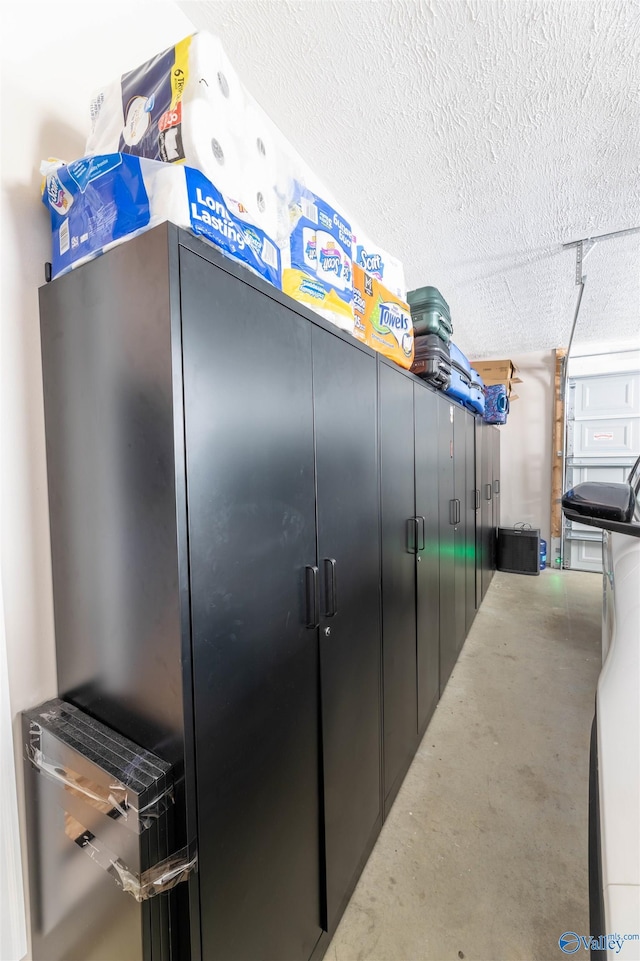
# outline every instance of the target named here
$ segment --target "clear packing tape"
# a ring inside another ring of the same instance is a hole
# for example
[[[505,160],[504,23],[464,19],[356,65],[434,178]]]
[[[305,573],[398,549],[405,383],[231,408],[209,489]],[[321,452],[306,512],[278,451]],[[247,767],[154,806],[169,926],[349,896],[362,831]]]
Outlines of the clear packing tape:
[[[78,759],[78,766],[88,773],[82,774],[59,757],[50,756],[45,750],[47,731],[32,719],[29,728],[29,739],[25,746],[26,756],[37,772],[63,790],[56,802],[64,813],[64,833],[113,879],[124,890],[139,903],[167,891],[186,880],[197,868],[197,846],[194,842],[178,850],[141,872],[134,871],[94,833],[103,816],[116,822],[135,834],[166,829],[165,817],[174,803],[173,787],[170,783],[163,791],[153,787],[161,761],[145,751],[133,752],[131,743],[109,742],[110,748],[103,744],[104,758],[111,750],[128,752],[126,763],[127,776],[131,777],[131,788],[100,766],[100,743],[93,739],[88,755],[84,753],[79,741],[73,747],[73,739],[67,731],[67,747]],[[83,807],[76,804],[78,800],[100,816],[90,815],[93,831],[80,822]],[[41,714],[44,722],[61,719],[63,710],[70,711],[69,706]],[[146,798],[150,793],[151,797],[142,804],[137,800],[141,796]],[[64,749],[58,746],[56,754]]]
[[[133,803],[126,787],[115,779],[107,786],[101,785],[61,764],[56,761],[47,759],[41,750],[33,741],[26,746],[27,757],[37,770],[104,814],[113,818],[122,818],[127,827],[138,834],[150,828],[155,820],[167,811],[173,800],[172,788],[156,797],[139,810]],[[32,738],[34,732],[32,724]]]
[[[132,871],[96,837],[75,819],[67,815],[65,830],[69,837],[94,861],[113,878],[122,889],[133,896],[136,901],[141,902],[168,891],[184,881],[197,870],[197,852],[195,844],[186,846],[141,874]]]

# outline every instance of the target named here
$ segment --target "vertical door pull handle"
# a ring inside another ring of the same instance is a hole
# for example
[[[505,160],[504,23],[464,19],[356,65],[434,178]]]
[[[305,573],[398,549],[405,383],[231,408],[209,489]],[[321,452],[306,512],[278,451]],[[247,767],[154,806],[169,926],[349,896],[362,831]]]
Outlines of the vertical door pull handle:
[[[455,498],[456,510],[456,524],[459,524],[461,520],[461,503],[460,499]]]
[[[307,618],[306,627],[312,629],[317,628],[319,624],[318,580],[318,568],[315,566],[306,566],[305,571],[305,585]]]
[[[418,526],[418,551],[424,550],[426,541],[425,533],[426,529],[426,521],[425,516],[419,514],[417,518]]]
[[[492,499],[492,486],[490,483],[485,485],[485,499],[489,501]]]
[[[334,616],[337,612],[337,597],[336,574],[336,563],[335,559],[329,558],[324,558],[325,595],[325,616],[330,617]]]
[[[418,535],[418,522],[416,517],[407,518],[406,526],[407,548],[407,552],[414,554],[417,553]]]
[[[455,526],[456,522],[456,499],[451,499],[449,503],[450,509],[450,524]]]
[[[480,490],[478,489],[474,489],[473,494],[474,492],[474,496],[475,510],[478,510],[480,507]]]
[[[500,491],[500,480],[495,478],[494,483],[494,493],[499,495]]]

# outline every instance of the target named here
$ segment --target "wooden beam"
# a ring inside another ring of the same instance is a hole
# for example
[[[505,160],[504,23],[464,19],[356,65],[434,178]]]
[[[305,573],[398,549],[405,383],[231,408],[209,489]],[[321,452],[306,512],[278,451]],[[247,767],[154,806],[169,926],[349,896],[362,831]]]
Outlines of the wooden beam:
[[[555,368],[553,418],[552,443],[551,512],[551,537],[560,539],[562,532],[562,518],[560,501],[563,491],[563,460],[565,440],[565,412],[564,401],[562,397],[563,369],[563,362],[567,352],[565,348],[556,348],[555,353]]]

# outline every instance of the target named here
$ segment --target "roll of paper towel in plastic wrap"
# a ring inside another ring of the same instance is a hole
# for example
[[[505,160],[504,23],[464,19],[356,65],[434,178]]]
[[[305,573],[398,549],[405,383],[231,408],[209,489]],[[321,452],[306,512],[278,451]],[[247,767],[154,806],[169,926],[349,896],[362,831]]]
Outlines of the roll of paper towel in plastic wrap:
[[[352,255],[353,263],[380,282],[386,289],[405,302],[407,295],[406,284],[403,265],[399,260],[388,253],[370,239],[359,226],[353,224]]]
[[[351,242],[351,228],[343,215],[333,208],[322,198],[298,182],[290,208],[292,228],[289,244],[283,252],[282,290],[295,300],[306,305],[344,330],[353,333]]]
[[[86,157],[71,164],[54,161],[44,162],[41,168],[44,178],[42,199],[51,216],[52,240],[52,277],[57,276],[90,260],[109,249],[165,221],[181,226],[209,241],[234,261],[242,264],[277,287],[281,287],[281,261],[279,249],[269,236],[249,219],[237,203],[227,197],[200,171],[185,165],[176,166],[119,153]]]
[[[200,170],[227,196],[243,206],[253,223],[282,243],[288,236],[288,205],[291,198],[290,178],[287,174],[286,143],[266,114],[244,89],[218,38],[204,31],[192,35],[126,74],[97,93],[91,104],[92,130],[87,142],[86,154],[124,153],[172,164],[184,163]]]

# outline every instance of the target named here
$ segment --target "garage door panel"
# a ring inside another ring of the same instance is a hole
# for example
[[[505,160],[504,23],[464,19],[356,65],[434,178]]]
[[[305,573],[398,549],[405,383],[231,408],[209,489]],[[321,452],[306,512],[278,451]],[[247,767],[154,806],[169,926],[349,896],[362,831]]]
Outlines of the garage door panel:
[[[569,540],[570,552],[570,567],[574,569],[597,572],[602,572],[602,538],[595,540]]]
[[[636,370],[620,373],[603,374],[571,378],[567,410],[566,490],[584,482],[599,482],[620,483],[625,481],[640,450],[640,372]],[[568,521],[564,518],[563,566],[585,571],[602,571],[602,531],[587,525]]]
[[[598,417],[636,416],[640,415],[640,391],[638,387],[637,372],[629,372],[616,375],[604,375],[576,380],[575,413],[576,420]]]
[[[574,457],[600,457],[609,459],[618,456],[631,456],[640,446],[640,418],[619,418],[598,420],[576,421],[573,430],[573,449],[572,453]]]
[[[567,488],[573,487],[580,483],[589,482],[623,483],[629,474],[632,464],[626,465],[617,465],[599,464],[597,465],[575,466],[569,466],[567,469]]]

